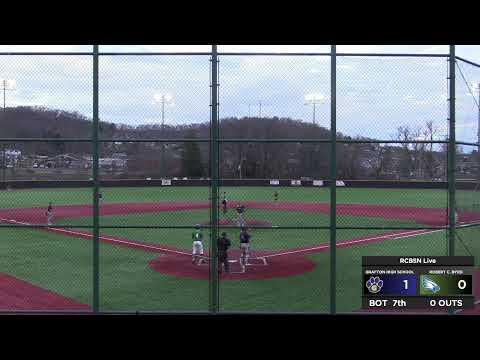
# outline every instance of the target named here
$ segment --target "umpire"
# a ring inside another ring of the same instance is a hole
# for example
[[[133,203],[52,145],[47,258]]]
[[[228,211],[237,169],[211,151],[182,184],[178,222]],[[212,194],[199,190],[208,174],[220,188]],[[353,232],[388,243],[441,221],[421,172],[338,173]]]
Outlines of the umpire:
[[[224,266],[226,273],[230,273],[229,263],[228,258],[228,250],[231,245],[231,241],[227,238],[227,234],[224,232],[222,232],[221,236],[218,240],[218,248],[219,270],[220,274],[222,271],[222,265]]]

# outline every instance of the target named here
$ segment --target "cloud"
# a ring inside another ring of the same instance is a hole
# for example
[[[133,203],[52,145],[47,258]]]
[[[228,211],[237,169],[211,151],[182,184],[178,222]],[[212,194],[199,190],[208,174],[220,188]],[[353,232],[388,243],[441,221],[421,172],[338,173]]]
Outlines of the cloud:
[[[206,45],[201,45],[195,44],[197,45],[99,45],[99,52],[210,52],[212,48],[211,45],[205,44]]]
[[[361,57],[362,52],[394,52],[443,53],[444,46],[391,46],[369,45],[338,45],[337,52],[359,52],[359,57],[337,57],[337,97],[339,129],[344,133],[385,138],[397,127],[404,124],[421,125],[428,120],[434,120],[437,124],[446,123],[448,109],[445,97],[447,90],[447,66],[444,58],[427,58]],[[176,107],[169,107],[166,116],[171,123],[208,121],[210,105],[210,56],[151,56],[101,56],[100,61],[100,107],[102,120],[136,124],[154,121],[160,118],[159,106],[153,104],[153,94],[164,91],[174,94]],[[220,116],[246,116],[250,103],[252,113],[257,111],[258,101],[263,100],[263,115],[287,116],[307,121],[311,120],[311,107],[303,105],[306,93],[322,93],[327,97],[326,104],[317,107],[317,117],[328,125],[330,88],[330,56],[221,56],[219,67]],[[17,90],[7,93],[7,105],[40,105],[91,114],[92,98],[92,56],[2,56],[0,60],[0,76],[17,80]],[[277,46],[221,45],[219,51],[330,52],[329,45],[308,46],[291,45]],[[137,46],[101,46],[100,51],[156,51],[210,51],[210,45],[141,45]],[[0,46],[0,51],[84,51],[91,51],[91,46],[24,45],[19,46]],[[459,125],[466,119],[465,123],[471,123],[476,113],[471,96],[463,96],[467,88],[457,91],[457,118]],[[469,81],[480,81],[480,69],[462,63],[462,70]],[[472,139],[476,136],[469,126],[459,126],[458,130],[462,140]],[[462,50],[459,46],[457,53],[462,57],[461,51],[480,57],[479,46]]]
[[[429,47],[428,47],[420,51],[421,53],[425,53],[429,54],[433,53],[434,54],[448,54],[449,50],[449,46],[447,45],[437,45]]]
[[[218,45],[218,52],[276,52],[281,53],[285,52],[289,53],[312,52],[330,53],[330,45]]]
[[[92,45],[42,45],[39,44],[35,45],[0,45],[0,52],[79,52],[92,51],[93,48]]]

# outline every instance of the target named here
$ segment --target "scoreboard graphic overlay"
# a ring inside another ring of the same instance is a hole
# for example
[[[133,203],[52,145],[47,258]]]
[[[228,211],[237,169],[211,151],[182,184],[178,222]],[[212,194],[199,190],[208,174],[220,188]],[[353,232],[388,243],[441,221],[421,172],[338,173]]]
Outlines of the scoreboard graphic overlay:
[[[450,257],[446,256],[424,256],[420,257],[414,256],[383,256],[373,257],[367,256],[362,258],[362,279],[363,283],[362,308],[370,310],[375,309],[397,310],[402,309],[442,309],[449,310],[468,309],[474,307],[474,258],[465,256]]]

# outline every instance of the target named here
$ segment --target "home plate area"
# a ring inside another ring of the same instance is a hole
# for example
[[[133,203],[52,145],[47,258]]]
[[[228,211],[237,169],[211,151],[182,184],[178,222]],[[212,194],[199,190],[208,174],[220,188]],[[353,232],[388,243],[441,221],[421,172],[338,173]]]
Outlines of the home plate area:
[[[229,274],[242,274],[246,272],[248,267],[255,266],[268,266],[267,257],[248,257],[245,265],[242,264],[239,259],[228,259],[230,270]],[[198,262],[198,266],[210,265],[210,261],[209,258],[204,257]],[[222,269],[220,270],[225,273],[225,268],[224,264],[221,264]],[[220,263],[219,266],[220,268]]]
[[[316,264],[307,257],[302,254],[294,254],[282,256],[269,257],[267,252],[255,251],[248,259],[246,266],[242,266],[240,262],[240,251],[235,249],[229,252],[229,257],[230,273],[222,271],[220,275],[220,280],[256,280],[289,277],[302,274],[311,271],[315,268]],[[172,276],[197,279],[208,280],[210,275],[210,261],[209,257],[205,256],[196,264],[192,264],[192,257],[179,254],[169,253],[165,253],[152,260],[149,264],[152,269],[157,272]]]

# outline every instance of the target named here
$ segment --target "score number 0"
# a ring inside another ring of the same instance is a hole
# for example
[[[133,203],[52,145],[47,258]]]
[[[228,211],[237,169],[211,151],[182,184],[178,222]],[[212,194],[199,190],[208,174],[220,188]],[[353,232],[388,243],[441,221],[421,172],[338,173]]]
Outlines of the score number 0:
[[[465,280],[462,279],[458,281],[457,285],[460,290],[462,290],[466,288],[467,284]]]
[[[465,280],[462,279],[458,281],[457,285],[460,290],[464,290],[466,288],[467,284]],[[405,290],[408,290],[408,280],[403,280],[403,282],[405,286]]]

